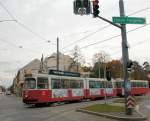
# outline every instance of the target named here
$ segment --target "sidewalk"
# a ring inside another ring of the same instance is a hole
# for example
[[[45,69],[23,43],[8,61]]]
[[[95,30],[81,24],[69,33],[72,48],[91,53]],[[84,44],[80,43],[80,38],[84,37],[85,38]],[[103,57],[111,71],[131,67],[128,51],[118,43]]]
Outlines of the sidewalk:
[[[103,117],[111,119],[119,120],[130,121],[142,121],[146,120],[148,121],[146,116],[141,113],[140,110],[141,112],[140,108],[141,109],[139,105],[138,104],[135,108],[134,110],[133,108],[133,114],[131,115],[126,115],[124,111],[122,112],[118,111],[120,112],[112,112],[108,111],[107,113],[107,111],[103,113],[104,112],[97,112],[94,107],[94,111],[92,107],[92,110],[89,110],[89,107],[87,111],[87,107],[81,107],[76,110],[79,112],[81,112],[90,114]],[[116,106],[120,106],[124,107],[124,103],[110,103],[110,105]],[[139,98],[142,98],[141,102],[138,102],[141,104],[144,99],[144,102],[146,98],[147,100],[148,96],[149,96],[149,100],[150,99],[150,95],[149,95],[145,96]],[[150,110],[150,105],[149,106],[149,113],[147,113],[149,116]],[[150,101],[148,101],[149,103],[150,103]]]
[[[90,111],[88,111],[80,108],[78,109],[77,110],[77,111],[86,113],[99,116],[113,119],[127,121],[143,121],[147,119],[144,115],[139,112],[135,111],[134,110],[132,115],[125,115],[125,113],[124,112],[116,113],[101,113]]]
[[[139,111],[143,113],[143,114],[147,116],[148,120],[147,118],[147,121],[150,121],[150,93],[148,94],[144,97],[142,102],[140,103],[139,107]]]

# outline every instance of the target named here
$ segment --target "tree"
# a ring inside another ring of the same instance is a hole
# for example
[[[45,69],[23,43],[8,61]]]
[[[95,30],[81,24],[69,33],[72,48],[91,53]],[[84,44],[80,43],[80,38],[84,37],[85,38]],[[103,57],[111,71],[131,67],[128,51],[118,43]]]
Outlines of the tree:
[[[110,56],[106,53],[104,51],[100,51],[100,52],[94,54],[93,57],[94,66],[92,72],[91,77],[94,77],[105,78],[106,64],[110,59]]]
[[[105,63],[109,61],[110,60],[110,56],[104,51],[100,51],[100,52],[94,54],[93,59],[94,64],[95,63],[98,62]]]
[[[130,78],[136,80],[147,80],[147,74],[143,68],[137,61],[133,61],[134,65],[133,63],[133,68],[130,75]]]
[[[80,48],[76,45],[73,50],[72,53],[73,58],[73,62],[71,63],[70,68],[73,66],[76,66],[76,71],[79,72],[79,66],[80,68],[82,64],[86,62],[85,61],[83,55],[82,56]]]
[[[147,61],[143,63],[143,68],[146,74],[147,74],[147,76],[148,80],[150,77],[150,65]]]
[[[107,67],[110,68],[111,72],[111,74],[112,78],[116,79],[117,78],[123,78],[123,66],[120,60],[113,60],[107,63]]]
[[[143,69],[149,71],[150,70],[150,66],[148,62],[147,61],[143,63]]]

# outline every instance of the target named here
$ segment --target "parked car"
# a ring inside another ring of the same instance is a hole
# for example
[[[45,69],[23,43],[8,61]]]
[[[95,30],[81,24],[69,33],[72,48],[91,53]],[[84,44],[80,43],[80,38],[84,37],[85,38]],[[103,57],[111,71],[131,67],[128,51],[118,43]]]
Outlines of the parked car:
[[[6,91],[6,95],[11,95],[11,92],[10,91]]]
[[[0,91],[0,95],[5,95],[3,94],[5,93]]]

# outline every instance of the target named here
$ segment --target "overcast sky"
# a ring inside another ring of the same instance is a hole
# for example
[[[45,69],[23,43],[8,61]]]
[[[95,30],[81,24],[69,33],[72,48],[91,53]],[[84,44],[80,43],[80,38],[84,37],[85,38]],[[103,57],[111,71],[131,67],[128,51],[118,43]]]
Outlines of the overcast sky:
[[[35,58],[41,58],[42,52],[45,57],[50,55],[56,51],[56,38],[59,37],[60,41],[60,50],[66,54],[70,54],[74,46],[77,45],[81,48],[82,53],[86,58],[86,63],[92,62],[91,60],[94,53],[101,51],[104,51],[110,55],[112,59],[120,59],[122,55],[121,52],[121,36],[115,37],[114,36],[120,35],[120,30],[97,18],[93,18],[92,15],[88,15],[82,16],[73,14],[73,0],[0,0],[0,20],[17,20],[17,22],[11,21],[0,22],[0,84],[10,85],[13,78],[19,69]],[[130,47],[129,52],[130,59],[137,60],[141,64],[145,61],[150,62],[150,13],[150,0],[124,0],[126,15],[131,15],[135,17],[145,17],[147,22],[147,26],[141,27],[144,25],[127,25],[127,29],[128,33],[127,35],[128,43]],[[100,6],[100,15],[110,20],[112,19],[112,16],[119,16],[119,0],[100,0],[99,4]],[[85,47],[84,46],[97,43],[91,46]],[[139,28],[131,32],[130,31],[136,28]],[[50,43],[47,42],[50,41]]]

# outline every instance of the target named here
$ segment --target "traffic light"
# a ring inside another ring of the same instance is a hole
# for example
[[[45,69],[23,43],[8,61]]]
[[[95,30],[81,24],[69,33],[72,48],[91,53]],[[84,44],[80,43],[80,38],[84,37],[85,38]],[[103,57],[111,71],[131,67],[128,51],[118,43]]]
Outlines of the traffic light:
[[[107,66],[106,68],[106,79],[109,81],[111,81],[111,71]]]
[[[83,6],[86,10],[86,14],[90,14],[91,12],[91,2],[88,0],[83,0]]]
[[[130,72],[133,70],[133,66],[134,66],[133,62],[129,60],[127,63],[127,71]]]
[[[83,0],[83,7],[87,8],[89,3],[88,4],[88,0]]]
[[[97,17],[100,12],[99,11],[99,7],[98,3],[99,5],[99,0],[94,0],[93,3],[93,17]]]
[[[74,0],[74,4],[73,2],[74,8],[74,13],[77,14],[82,15],[86,15],[91,13],[91,4],[90,0]]]
[[[73,4],[74,6],[74,14],[78,14],[79,7],[80,8],[82,8],[83,7],[82,2],[81,0],[75,0]]]

